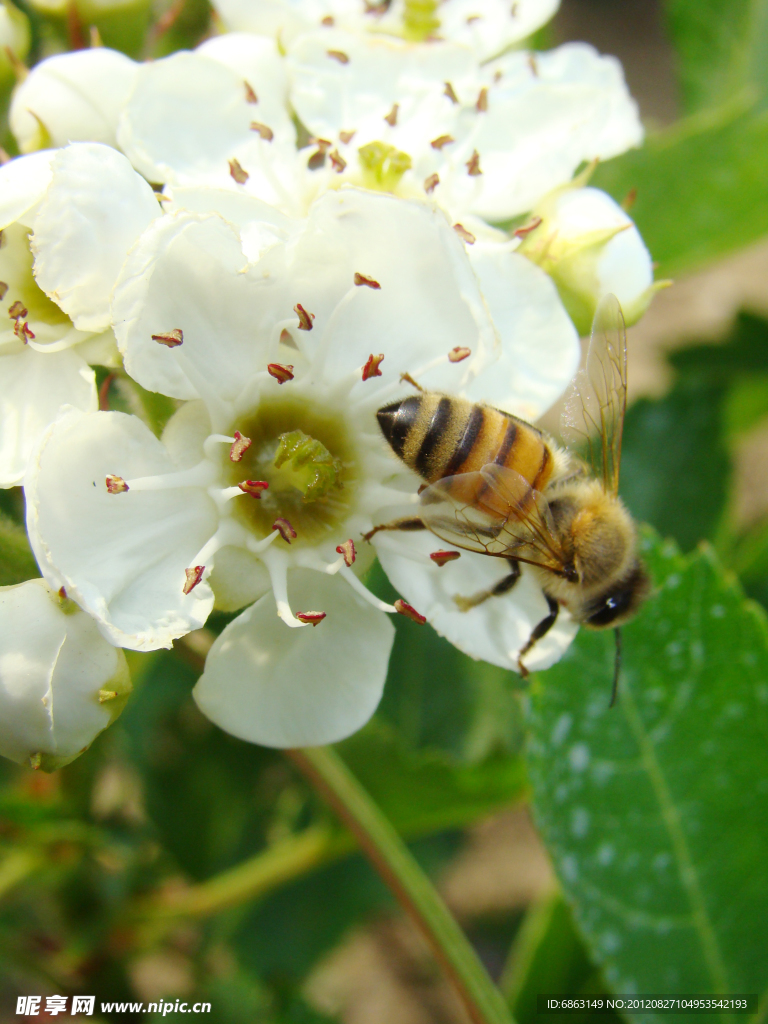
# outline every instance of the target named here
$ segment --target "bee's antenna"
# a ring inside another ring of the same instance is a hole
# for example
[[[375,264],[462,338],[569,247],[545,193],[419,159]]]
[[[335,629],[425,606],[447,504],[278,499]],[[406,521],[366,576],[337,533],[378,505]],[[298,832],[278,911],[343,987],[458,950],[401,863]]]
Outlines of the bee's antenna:
[[[616,702],[618,694],[618,689],[621,666],[622,653],[620,627],[614,630],[615,638],[615,664],[612,691],[609,707],[613,707]]]

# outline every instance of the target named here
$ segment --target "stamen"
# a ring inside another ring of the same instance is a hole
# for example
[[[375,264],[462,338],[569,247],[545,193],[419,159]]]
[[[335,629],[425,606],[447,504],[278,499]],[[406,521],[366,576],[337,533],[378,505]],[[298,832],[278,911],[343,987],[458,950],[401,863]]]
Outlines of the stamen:
[[[461,554],[459,551],[447,550],[439,550],[434,552],[430,553],[430,558],[438,567],[442,567],[449,562],[454,561],[459,558]]]
[[[318,149],[308,157],[307,168],[312,171],[320,169],[324,166],[326,157],[326,151],[323,149]]]
[[[471,355],[471,349],[466,347],[456,346],[448,353],[448,358],[451,363],[457,363],[463,361]]]
[[[539,72],[538,65],[535,58],[534,54],[528,54],[528,65],[534,77],[539,77]]]
[[[295,530],[287,519],[279,517],[272,523],[274,531],[275,529],[285,541],[290,544],[293,539],[296,539],[297,535]]]
[[[270,547],[280,534],[277,530],[274,530],[261,540],[257,541],[252,537],[248,536],[244,539],[244,543],[248,551],[254,554],[262,554]]]
[[[269,486],[268,481],[248,480],[237,483],[237,487],[243,492],[250,495],[256,499],[260,499],[262,494]]]
[[[286,555],[282,552],[275,550],[264,551],[262,560],[268,571],[277,608],[277,613],[284,623],[292,628],[303,628],[307,623],[300,622],[293,614],[288,600],[287,585],[287,577],[288,563]]]
[[[117,475],[107,474],[106,479],[106,486],[108,493],[113,494],[128,492],[129,486],[123,478]]]
[[[399,104],[395,103],[389,113],[389,114],[384,117],[385,122],[386,122],[392,127],[396,126],[399,108]]]
[[[246,102],[250,104],[258,104],[258,97],[256,93],[248,81],[244,80]]]
[[[397,613],[396,607],[379,599],[369,591],[353,572],[349,568],[341,567],[339,574],[361,597],[374,607],[381,611],[391,614]]]
[[[280,333],[279,339],[279,343],[291,348],[299,352],[299,348],[293,336],[287,328],[283,328]]]
[[[212,483],[216,475],[216,466],[206,458],[196,465],[184,470],[131,479],[127,482],[131,490],[142,491],[155,491],[189,487],[206,487]]]
[[[310,331],[313,327],[313,322],[315,318],[315,314],[307,312],[303,306],[298,302],[293,308],[299,319],[299,324],[298,326],[300,330]]]
[[[117,691],[101,688],[98,692],[98,700],[99,704],[107,702],[116,698],[118,694],[117,695]]]
[[[349,58],[347,54],[342,51],[333,49],[327,50],[327,54],[330,58],[339,62],[340,64],[345,65],[349,63]]]
[[[431,147],[439,151],[446,145],[455,142],[454,138],[449,133],[436,138],[430,143]]]
[[[170,331],[151,335],[153,340],[169,348],[174,348],[183,344],[183,331],[177,328]]]
[[[445,85],[444,95],[450,99],[452,103],[456,104],[460,103],[451,83],[446,80]]]
[[[431,194],[440,182],[438,173],[434,173],[427,177],[424,182],[424,189],[427,194]]]
[[[21,339],[24,344],[26,344],[28,339],[34,339],[35,335],[28,326],[28,322],[17,318],[14,327],[14,334]]]
[[[375,355],[371,354],[362,369],[362,380],[366,381],[372,377],[382,376],[380,365],[384,358],[384,354]]]
[[[233,158],[228,161],[230,176],[239,184],[245,184],[250,176],[244,169],[236,158]]]
[[[8,313],[10,319],[16,319],[26,317],[28,314],[28,310],[20,300],[16,300],[9,308]]]
[[[457,234],[468,244],[474,244],[476,237],[459,223],[455,223],[453,227]]]
[[[342,173],[345,169],[347,165],[346,161],[339,153],[337,149],[333,149],[328,155],[334,170],[338,173]]]
[[[417,612],[411,605],[401,599],[397,599],[394,603],[394,606],[397,612],[419,624],[426,624],[426,617]]]
[[[488,109],[488,87],[483,87],[480,91],[475,105],[478,112],[486,112]]]
[[[339,137],[340,141],[344,144],[349,144],[356,133],[356,129],[351,131],[339,131]]]
[[[333,27],[335,24],[335,20],[332,16],[328,15],[321,19],[321,25],[328,27]]]
[[[355,562],[356,556],[356,551],[354,543],[352,539],[349,539],[342,544],[336,547],[336,552],[343,556],[345,566],[350,567]]]
[[[478,151],[475,149],[466,165],[469,176],[478,176],[483,173],[480,167],[480,159]]]
[[[294,379],[293,369],[293,365],[288,364],[270,363],[267,368],[268,373],[281,384]]]
[[[198,565],[184,569],[186,579],[183,588],[183,594],[188,594],[201,582],[205,568],[205,565]]]
[[[356,272],[354,275],[354,283],[356,286],[360,286],[364,285],[374,290],[379,290],[381,287],[380,283],[371,277]]]
[[[326,616],[326,612],[311,611],[306,612],[296,612],[296,618],[303,623],[310,624],[314,627],[318,625]]]
[[[274,133],[272,129],[266,125],[256,121],[250,123],[250,129],[258,133],[262,140],[267,141],[272,141],[274,137]]]
[[[239,462],[252,443],[251,439],[244,436],[239,430],[234,430],[234,438],[230,450],[229,457],[232,462]]]
[[[514,237],[523,238],[529,234],[541,225],[543,219],[539,216],[535,216],[528,223],[518,228],[514,231]]]
[[[9,289],[9,285],[6,282],[0,281],[0,302],[4,299]]]

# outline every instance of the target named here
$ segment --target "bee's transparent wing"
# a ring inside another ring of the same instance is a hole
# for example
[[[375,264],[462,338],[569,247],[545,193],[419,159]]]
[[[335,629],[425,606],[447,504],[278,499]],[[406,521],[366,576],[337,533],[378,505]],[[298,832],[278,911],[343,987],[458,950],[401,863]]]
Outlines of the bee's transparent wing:
[[[561,433],[566,443],[584,451],[596,477],[601,480],[606,491],[615,494],[618,490],[622,437],[626,404],[627,382],[627,353],[626,330],[622,310],[617,298],[611,294],[601,299],[595,314],[585,369],[578,372],[570,386],[561,420]]]
[[[518,473],[506,467],[488,464],[479,472],[463,474],[442,479],[425,489],[421,495],[420,517],[426,526],[444,541],[467,550],[502,557],[512,557],[558,573],[562,571],[563,558],[555,537],[551,515],[545,498]]]

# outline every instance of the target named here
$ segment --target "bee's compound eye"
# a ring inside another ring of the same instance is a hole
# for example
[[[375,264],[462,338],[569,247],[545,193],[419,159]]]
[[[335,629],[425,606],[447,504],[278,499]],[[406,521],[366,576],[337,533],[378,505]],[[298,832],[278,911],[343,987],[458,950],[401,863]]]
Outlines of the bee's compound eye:
[[[590,626],[601,628],[613,625],[614,621],[631,607],[633,595],[631,589],[617,591],[603,598],[592,607],[586,621]]]
[[[584,622],[590,627],[599,629],[618,625],[632,614],[647,595],[649,587],[648,577],[641,563],[637,563],[628,577],[618,583],[605,593],[593,601],[588,609]]]

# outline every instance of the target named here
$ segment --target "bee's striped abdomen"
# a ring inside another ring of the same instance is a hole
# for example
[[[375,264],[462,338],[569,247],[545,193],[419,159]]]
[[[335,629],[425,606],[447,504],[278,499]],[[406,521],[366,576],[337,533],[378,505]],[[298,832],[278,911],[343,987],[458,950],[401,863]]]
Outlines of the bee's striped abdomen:
[[[377,416],[382,432],[396,454],[412,469],[430,483],[446,477],[478,471],[491,462],[506,466],[519,473],[537,490],[542,490],[551,476],[553,465],[552,454],[539,432],[524,422],[491,407],[474,404],[464,399],[426,392],[391,403],[378,411]]]

